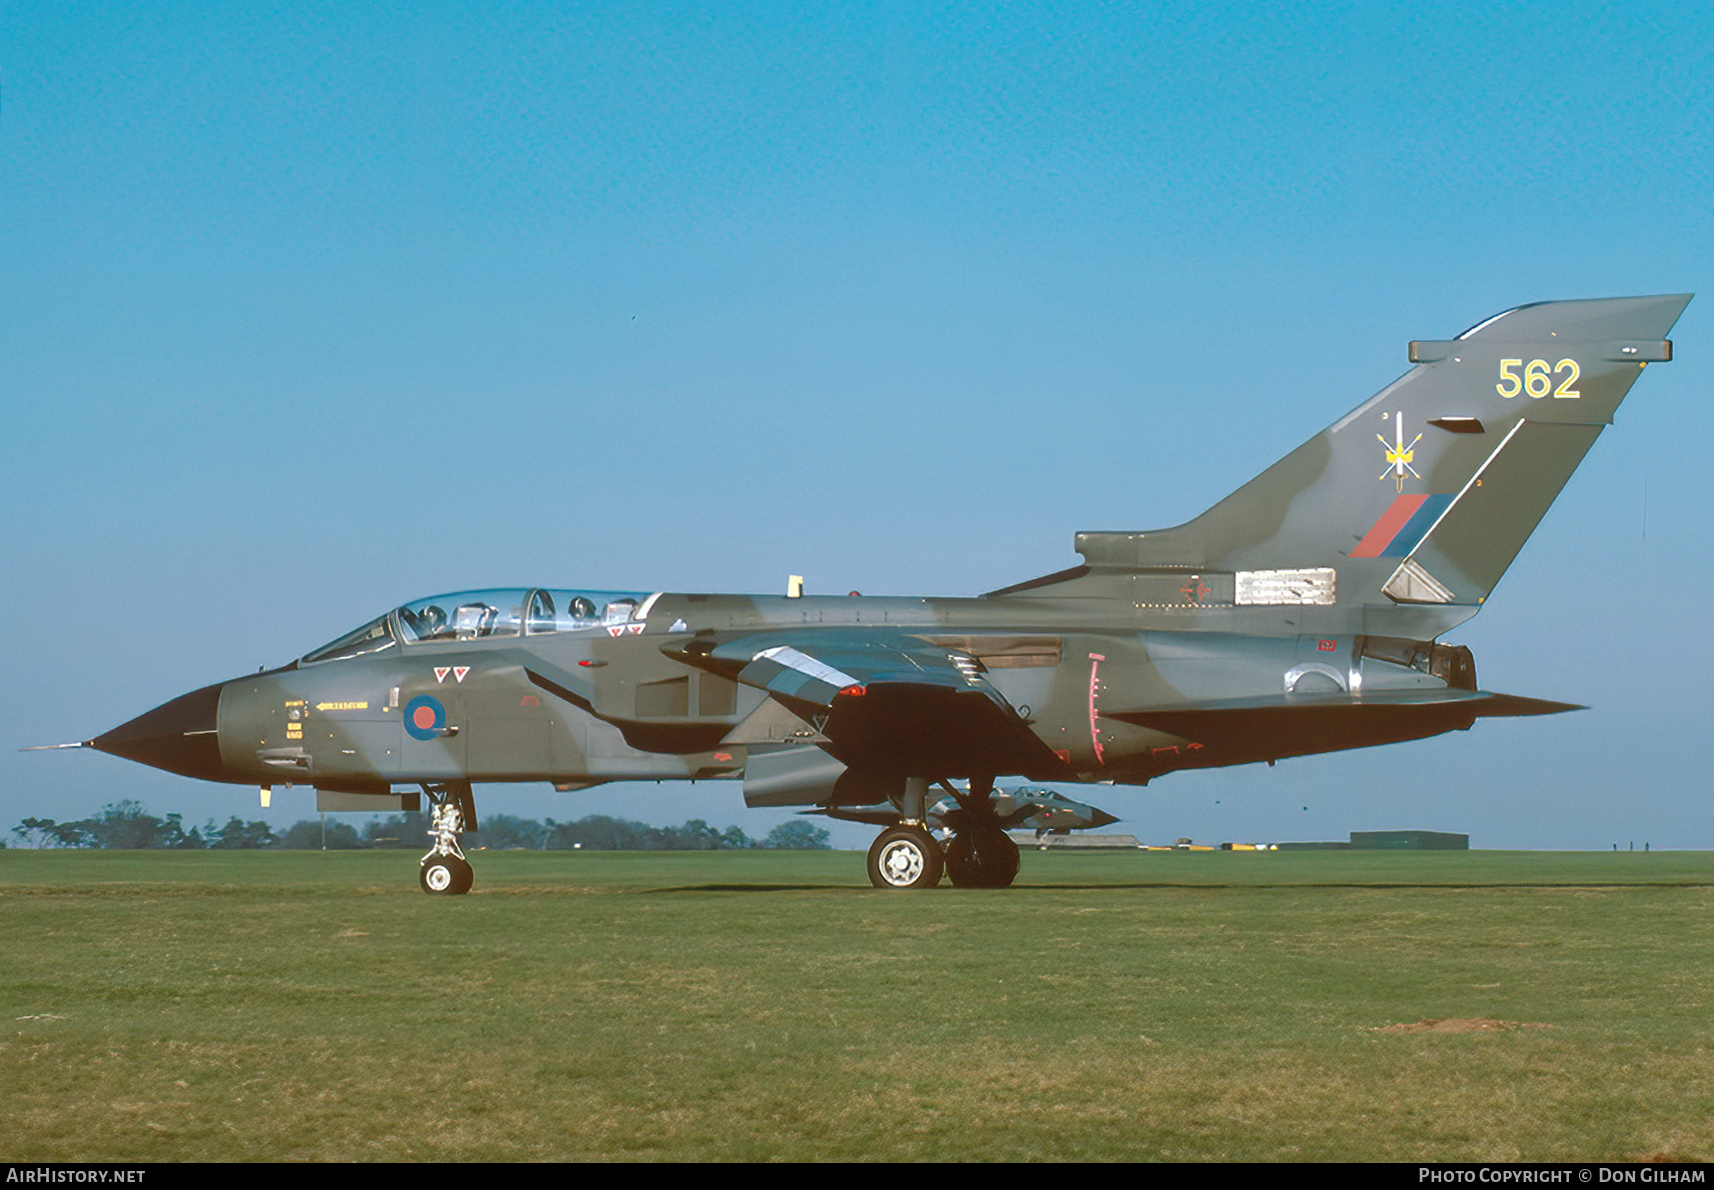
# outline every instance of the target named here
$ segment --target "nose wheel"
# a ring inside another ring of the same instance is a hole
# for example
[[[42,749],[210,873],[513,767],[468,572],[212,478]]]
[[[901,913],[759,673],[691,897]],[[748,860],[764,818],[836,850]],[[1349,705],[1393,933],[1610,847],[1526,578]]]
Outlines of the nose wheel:
[[[433,856],[422,863],[419,874],[419,883],[425,893],[440,895],[460,895],[469,891],[473,883],[473,870],[468,861],[458,857],[448,857]]]

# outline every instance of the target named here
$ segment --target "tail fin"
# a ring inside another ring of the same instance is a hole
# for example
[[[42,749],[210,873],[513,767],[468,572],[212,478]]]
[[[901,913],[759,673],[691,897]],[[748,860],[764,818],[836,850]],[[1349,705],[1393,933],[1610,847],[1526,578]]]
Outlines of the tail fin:
[[[1143,533],[1081,532],[1076,547],[1096,572],[1209,571],[1215,599],[1230,573],[1233,604],[1328,606],[1321,619],[1356,630],[1430,638],[1476,613],[1646,365],[1672,358],[1666,335],[1691,298],[1684,294],[1542,303],[1523,306],[1488,319],[1452,340],[1410,344],[1411,371],[1197,518],[1173,529]]]

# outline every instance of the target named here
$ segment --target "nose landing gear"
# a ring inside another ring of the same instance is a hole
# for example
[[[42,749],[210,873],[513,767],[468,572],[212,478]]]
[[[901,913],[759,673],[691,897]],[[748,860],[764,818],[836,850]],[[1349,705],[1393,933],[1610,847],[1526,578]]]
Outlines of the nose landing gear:
[[[471,785],[465,781],[443,785],[426,783],[422,788],[432,804],[430,837],[434,845],[420,860],[419,883],[423,892],[435,895],[461,895],[469,892],[473,884],[473,870],[458,841],[459,832],[476,828]]]

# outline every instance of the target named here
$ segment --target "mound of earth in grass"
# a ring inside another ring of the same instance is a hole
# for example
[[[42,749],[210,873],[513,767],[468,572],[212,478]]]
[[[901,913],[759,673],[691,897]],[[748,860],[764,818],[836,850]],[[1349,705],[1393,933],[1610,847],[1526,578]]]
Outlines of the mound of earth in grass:
[[[1424,1032],[1461,1033],[1484,1031],[1498,1031],[1522,1028],[1547,1028],[1551,1026],[1542,1023],[1505,1021],[1487,1018],[1455,1018],[1433,1019],[1426,1018],[1414,1023],[1403,1023],[1380,1027],[1375,1031],[1391,1033],[1420,1033]]]

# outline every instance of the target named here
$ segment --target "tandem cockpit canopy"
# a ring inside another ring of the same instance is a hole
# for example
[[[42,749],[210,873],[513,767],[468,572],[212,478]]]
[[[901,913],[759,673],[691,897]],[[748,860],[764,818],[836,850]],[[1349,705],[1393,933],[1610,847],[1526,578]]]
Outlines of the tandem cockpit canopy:
[[[408,603],[302,657],[306,664],[376,653],[401,643],[408,646],[429,642],[447,642],[608,629],[631,622],[651,598],[648,592],[532,589],[481,590],[435,596]]]

